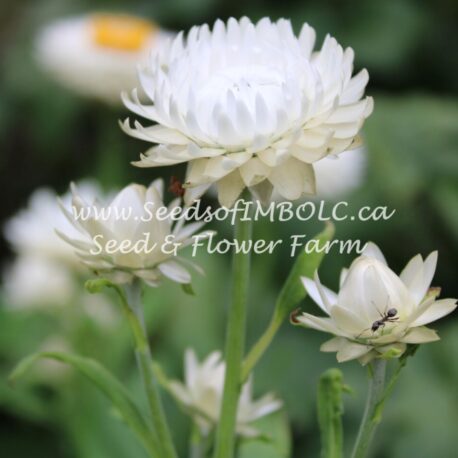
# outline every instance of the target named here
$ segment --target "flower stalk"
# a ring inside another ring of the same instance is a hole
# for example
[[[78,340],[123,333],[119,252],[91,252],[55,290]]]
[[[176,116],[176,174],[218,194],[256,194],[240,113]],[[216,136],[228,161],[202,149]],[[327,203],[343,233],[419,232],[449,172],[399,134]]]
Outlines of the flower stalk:
[[[242,383],[245,382],[255,366],[272,342],[275,336],[283,321],[282,319],[275,315],[274,315],[266,329],[259,339],[251,349],[243,362],[241,378]]]
[[[196,423],[193,423],[190,440],[189,449],[189,458],[205,458],[206,454],[207,444],[206,437],[202,433]]]
[[[161,458],[176,458],[177,456],[172,440],[159,394],[157,383],[153,368],[151,353],[144,324],[141,300],[141,285],[139,281],[135,281],[126,288],[127,301],[123,301],[124,311],[130,325],[133,335],[135,343],[135,353],[139,370],[145,389],[154,429],[154,433],[159,444],[161,452]]]
[[[364,412],[357,437],[352,454],[352,458],[366,458],[373,436],[381,418],[378,411],[380,403],[384,398],[384,392],[386,368],[387,361],[383,359],[375,359],[371,364],[370,368],[371,370],[370,375],[369,388]]]
[[[219,426],[217,431],[214,458],[233,458],[235,447],[235,432],[238,403],[241,385],[242,364],[245,344],[247,299],[250,269],[250,253],[233,252],[233,269],[232,302],[229,313],[226,336],[226,345],[225,349],[226,369],[223,398],[220,416]],[[240,244],[250,239],[252,231],[251,214],[247,217],[237,219],[235,227],[235,238]]]

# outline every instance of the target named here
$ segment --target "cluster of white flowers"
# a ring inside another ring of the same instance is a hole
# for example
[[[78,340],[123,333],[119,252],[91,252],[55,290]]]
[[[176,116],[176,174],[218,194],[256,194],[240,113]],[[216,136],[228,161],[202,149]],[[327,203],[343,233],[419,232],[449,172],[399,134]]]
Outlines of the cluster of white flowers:
[[[315,30],[305,23],[297,37],[289,20],[272,21],[265,17],[255,24],[246,18],[196,27],[171,39],[170,34],[141,19],[123,16],[96,15],[61,21],[46,28],[38,38],[38,59],[58,80],[79,93],[114,102],[122,90],[124,103],[133,113],[155,123],[147,127],[127,119],[120,125],[129,135],[153,144],[135,165],[143,168],[187,164],[184,201],[187,206],[216,184],[220,205],[231,208],[246,188],[264,202],[274,195],[289,201],[317,194],[333,198],[360,185],[365,163],[359,132],[373,108],[372,98],[364,95],[369,76],[365,69],[353,75],[353,49],[343,47],[329,35],[319,50],[315,50]],[[156,287],[164,277],[185,285],[192,281],[188,266],[197,267],[178,255],[178,251],[192,243],[192,238],[205,224],[172,220],[172,209],[182,205],[180,197],[168,205],[169,218],[154,218],[146,206],[163,207],[163,180],[156,180],[148,187],[131,183],[110,200],[96,198],[100,193],[93,187],[72,187],[72,194],[62,197],[60,214],[54,192],[39,190],[31,197],[30,208],[9,221],[4,233],[20,256],[5,276],[5,289],[12,303],[67,303],[75,293],[75,275],[81,264],[116,283],[125,284],[137,279]],[[430,287],[436,268],[437,252],[433,252],[424,260],[417,254],[398,276],[389,268],[379,248],[370,242],[361,256],[342,272],[338,294],[320,284],[319,277],[301,279],[308,293],[327,316],[298,313],[291,316],[292,323],[335,335],[321,347],[322,351],[337,352],[338,362],[357,359],[364,365],[376,358],[400,357],[409,345],[430,342],[440,337],[426,325],[452,312],[457,306],[455,299],[437,299],[440,290]],[[168,389],[190,413],[203,434],[208,435],[220,417],[226,366],[219,352],[213,352],[200,364],[193,350],[185,353],[185,382],[171,381]],[[250,423],[281,408],[282,403],[270,393],[253,402],[251,379],[242,386],[236,421],[237,434],[253,437],[259,433]],[[139,64],[140,91],[131,89],[136,85],[135,67]],[[210,230],[198,234],[200,239],[213,235]],[[128,208],[129,218],[118,217]],[[58,238],[49,225],[55,226]]]
[[[218,422],[223,395],[223,391],[225,371],[225,365],[220,352],[213,352],[203,361],[199,363],[193,350],[188,349],[185,354],[184,383],[177,381],[169,382],[169,389],[176,399],[191,412],[194,420],[201,430],[202,434],[207,435]],[[239,402],[236,427],[238,434],[248,437],[257,436],[259,432],[249,424],[282,408],[282,402],[275,398],[272,394],[268,394],[255,401],[252,400],[252,380],[250,379],[242,386]]]
[[[362,364],[366,364],[376,357],[397,357],[403,354],[407,345],[431,342],[439,339],[437,333],[425,325],[437,320],[450,313],[457,307],[456,299],[446,299],[436,300],[440,290],[430,287],[436,268],[437,252],[431,253],[424,261],[420,255],[414,256],[398,277],[389,267],[380,249],[372,243],[368,243],[362,255],[354,260],[349,269],[345,269],[341,272],[339,293],[335,293],[321,284],[317,272],[314,279],[303,278],[304,285],[309,295],[327,316],[319,317],[306,313],[292,315],[292,322],[306,327],[333,334],[337,336],[322,345],[321,350],[327,352],[337,352],[337,359],[341,362],[357,358]]]

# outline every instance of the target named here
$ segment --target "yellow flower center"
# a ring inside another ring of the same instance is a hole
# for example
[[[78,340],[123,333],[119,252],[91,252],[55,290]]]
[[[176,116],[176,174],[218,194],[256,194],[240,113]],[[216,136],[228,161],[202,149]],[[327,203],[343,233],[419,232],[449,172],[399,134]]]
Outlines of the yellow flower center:
[[[143,19],[125,15],[114,15],[104,14],[94,16],[91,21],[93,37],[94,43],[99,46],[124,51],[138,51],[144,46],[147,40],[156,30],[156,26],[148,21]]]

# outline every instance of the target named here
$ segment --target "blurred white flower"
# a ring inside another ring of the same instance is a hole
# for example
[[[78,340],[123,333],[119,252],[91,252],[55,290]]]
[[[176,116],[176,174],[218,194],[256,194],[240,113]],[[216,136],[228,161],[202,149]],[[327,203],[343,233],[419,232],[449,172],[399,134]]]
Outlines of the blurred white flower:
[[[437,252],[431,253],[424,261],[420,255],[413,257],[398,277],[388,266],[383,255],[377,246],[368,242],[362,255],[354,260],[349,269],[344,269],[341,274],[340,287],[338,294],[321,285],[316,272],[314,280],[303,277],[303,283],[309,295],[328,317],[319,317],[306,313],[291,316],[293,323],[336,335],[337,336],[322,345],[321,350],[327,352],[337,352],[337,360],[341,362],[357,358],[363,365],[377,357],[399,357],[405,350],[407,344],[417,344],[435,341],[440,338],[435,331],[425,326],[452,312],[457,306],[455,299],[435,300],[439,294],[439,288],[429,288],[435,272],[437,260]]]
[[[76,303],[84,308],[87,312],[99,325],[110,326],[115,323],[115,315],[112,311],[110,302],[102,295],[93,296],[80,288],[81,278],[88,272],[72,248],[56,234],[55,227],[71,236],[77,236],[79,233],[63,214],[59,206],[57,193],[49,189],[41,187],[31,195],[27,208],[21,210],[6,223],[4,229],[5,238],[9,241],[17,255],[16,259],[3,270],[3,285],[7,305],[17,308],[44,307],[61,306]],[[92,202],[95,196],[101,194],[100,190],[94,182],[84,181],[78,185],[85,199]],[[71,205],[71,194],[67,193],[59,198],[67,205]]]
[[[78,255],[89,268],[117,283],[129,282],[135,277],[140,278],[152,286],[157,286],[162,276],[184,284],[190,283],[191,277],[186,265],[195,265],[178,256],[178,251],[192,243],[192,235],[206,223],[201,222],[184,225],[185,220],[181,219],[174,224],[170,212],[180,204],[180,199],[175,199],[168,207],[168,216],[158,217],[157,210],[163,206],[163,180],[156,180],[147,188],[137,184],[132,184],[121,190],[110,204],[103,205],[98,202],[89,203],[80,195],[76,186],[72,187],[73,197],[70,211],[64,205],[60,206],[68,219],[79,232],[77,236],[58,231],[59,235],[73,247]],[[200,238],[208,237],[212,232],[209,231],[199,234]]]
[[[336,157],[324,158],[314,163],[317,187],[317,197],[328,199],[337,199],[346,194],[359,187],[363,180],[366,167],[367,152],[362,148],[356,148],[342,153]]]
[[[158,124],[144,128],[138,121],[132,129],[128,119],[121,126],[131,136],[157,144],[149,149],[135,165],[143,167],[153,167],[188,162],[185,199],[188,203],[202,195],[212,183],[217,183],[220,203],[230,208],[246,186],[258,194],[269,195],[273,187],[284,199],[295,200],[306,194],[315,194],[315,178],[312,164],[326,156],[338,154],[358,144],[357,133],[372,110],[373,102],[370,97],[363,97],[369,74],[364,70],[352,77],[354,52],[351,48],[343,49],[334,38],[327,36],[320,51],[313,52],[315,41],[315,30],[305,23],[298,37],[294,35],[290,21],[283,19],[273,23],[266,17],[254,25],[247,17],[238,21],[232,18],[226,24],[218,20],[211,31],[207,25],[192,28],[185,39],[182,33],[161,48],[140,71],[141,87],[152,101],[152,105],[143,105],[134,90],[131,97],[124,96],[125,105],[136,114]]]
[[[169,389],[179,402],[192,412],[193,418],[205,436],[219,420],[220,406],[222,402],[225,371],[225,364],[222,360],[221,352],[213,352],[200,364],[193,350],[189,349],[185,353],[184,384],[178,381],[169,382]],[[272,394],[268,394],[255,401],[252,400],[252,383],[251,378],[242,386],[239,402],[236,427],[238,434],[246,436],[256,436],[259,432],[249,424],[260,418],[278,410],[282,407],[282,402],[275,398]]]
[[[94,14],[59,20],[45,27],[37,38],[37,58],[42,67],[64,86],[84,96],[93,97],[112,104],[121,104],[120,93],[124,90],[130,90],[137,85],[137,65],[148,56],[149,52],[157,48],[170,34],[159,30],[157,26],[145,19],[119,14]]]
[[[72,298],[75,293],[76,287],[75,281],[71,271],[58,262],[37,256],[29,256],[25,255],[19,257],[4,271],[3,282],[4,291],[7,305],[18,308],[63,306],[71,302]]]
[[[38,256],[49,262],[51,260],[58,261],[78,269],[81,264],[73,249],[56,235],[55,228],[71,236],[76,236],[78,233],[62,213],[58,204],[58,196],[54,191],[44,188],[38,188],[30,197],[27,208],[21,210],[6,223],[4,229],[5,237],[15,250],[17,254],[29,256]],[[87,181],[79,184],[79,188],[85,199],[92,201],[96,195],[101,195],[97,184]],[[68,206],[71,201],[71,194],[67,193],[60,199]]]

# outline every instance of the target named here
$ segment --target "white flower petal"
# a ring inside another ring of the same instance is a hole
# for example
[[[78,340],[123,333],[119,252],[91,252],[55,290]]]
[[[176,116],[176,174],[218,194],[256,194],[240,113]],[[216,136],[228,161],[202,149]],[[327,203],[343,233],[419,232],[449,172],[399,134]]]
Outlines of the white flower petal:
[[[342,307],[337,306],[333,306],[330,310],[330,314],[332,319],[341,330],[348,335],[357,335],[364,331],[368,327],[368,323],[362,318],[351,311]]]
[[[410,330],[405,336],[400,339],[401,342],[412,344],[418,344],[436,341],[440,339],[435,331],[426,327],[418,327]]]
[[[333,333],[331,334],[341,335],[342,331],[336,326],[332,319],[328,318],[317,317],[313,315],[307,313],[303,313],[295,317],[295,321],[299,325],[303,325],[319,331]]]
[[[341,271],[341,273],[339,279],[339,287],[342,287],[346,279],[349,270],[347,268],[343,268]]]
[[[455,310],[457,306],[456,299],[442,299],[432,303],[421,315],[412,322],[410,324],[411,327],[420,326],[430,323],[439,319],[449,314]]]
[[[321,345],[320,350],[324,352],[336,352],[338,351],[348,342],[347,339],[340,337],[335,337],[325,342]]]
[[[204,183],[206,184],[191,187],[187,187],[185,191],[184,200],[186,206],[190,206],[204,194],[208,189],[211,185],[211,183]]]
[[[293,200],[297,199],[307,193],[313,194],[315,191],[315,179],[313,169],[313,167],[309,165],[292,158],[291,158],[273,169],[268,179],[273,185],[277,192],[286,199]]]
[[[329,309],[329,302],[326,304],[323,300],[322,296],[318,288],[316,282],[306,277],[301,277],[301,280],[308,294],[313,300],[325,313],[329,314],[328,307]],[[326,296],[325,299],[326,301]]]
[[[354,359],[360,358],[372,350],[370,346],[353,343],[346,341],[342,347],[338,351],[336,356],[338,362],[345,362]]]
[[[385,258],[383,254],[377,245],[372,242],[368,242],[365,246],[362,255],[376,259],[386,265],[387,265],[386,259]]]
[[[271,168],[266,165],[261,161],[258,158],[254,157],[240,167],[240,174],[246,186],[249,187],[254,186],[265,180],[270,174]]]
[[[238,170],[235,171],[227,175],[222,179],[218,183],[218,199],[221,205],[228,208],[232,207],[234,203],[240,196],[245,186],[243,181]]]
[[[187,270],[182,266],[175,261],[169,260],[170,261],[163,262],[158,265],[157,268],[163,275],[172,280],[178,283],[186,284],[191,282],[191,276]]]

